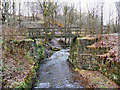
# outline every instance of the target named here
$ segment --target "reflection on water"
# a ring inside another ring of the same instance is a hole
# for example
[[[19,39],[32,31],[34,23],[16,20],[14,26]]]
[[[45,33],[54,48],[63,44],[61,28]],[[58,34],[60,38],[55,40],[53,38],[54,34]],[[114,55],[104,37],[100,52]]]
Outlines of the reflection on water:
[[[49,87],[56,88],[81,88],[83,87],[79,85],[79,83],[73,81],[73,72],[71,72],[68,64],[67,61],[69,54],[69,49],[61,49],[61,50],[56,52],[49,58],[44,59],[41,63],[38,71],[38,76],[37,81],[34,87],[37,88],[51,88]]]

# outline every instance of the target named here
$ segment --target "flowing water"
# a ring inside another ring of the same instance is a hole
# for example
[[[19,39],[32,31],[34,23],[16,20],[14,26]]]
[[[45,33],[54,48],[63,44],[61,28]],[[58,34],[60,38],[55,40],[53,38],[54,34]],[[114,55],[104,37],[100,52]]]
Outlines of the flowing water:
[[[37,81],[34,86],[34,88],[84,88],[81,85],[73,80],[73,75],[75,74],[71,71],[67,61],[69,54],[69,49],[61,49],[61,50],[56,52],[52,55],[51,56],[51,57],[45,59],[41,62],[38,72],[38,76]]]

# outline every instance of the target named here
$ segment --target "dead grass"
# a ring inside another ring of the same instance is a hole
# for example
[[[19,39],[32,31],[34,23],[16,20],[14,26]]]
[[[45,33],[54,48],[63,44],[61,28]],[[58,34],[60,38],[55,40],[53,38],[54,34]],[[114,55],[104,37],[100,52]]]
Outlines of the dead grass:
[[[15,40],[13,39],[20,40],[26,38],[26,35],[25,37],[26,34],[25,35],[26,31],[27,29],[24,27],[23,27],[19,29],[17,28],[18,29],[11,27],[3,26],[2,29],[2,35],[6,41],[11,40]]]
[[[80,70],[76,73],[75,78],[75,79],[79,81],[80,80],[81,80],[83,84],[84,84],[86,88],[118,88],[118,85],[114,83],[114,82],[110,80],[99,72],[97,71],[90,71],[84,70]]]
[[[13,52],[10,52],[10,49],[7,53],[5,50],[6,53],[5,58],[3,62],[4,66],[3,67],[3,78],[5,86],[5,87],[11,87],[10,85],[12,84],[10,83],[17,82],[22,82],[25,78],[31,69],[32,66],[34,66],[35,62],[32,57],[28,56],[26,56],[26,51],[20,47],[16,47],[18,48],[15,48]]]
[[[29,72],[30,70],[31,72],[31,67],[33,67],[35,63],[35,62],[31,56],[27,56],[26,52],[25,47],[20,47],[24,45],[17,45],[16,47],[14,43],[11,43],[11,39],[12,41],[14,40],[19,41],[17,40],[21,40],[25,38],[26,38],[26,37],[22,35],[24,31],[24,34],[26,29],[24,28],[18,29],[12,28],[14,27],[9,27],[3,26],[2,31],[2,35],[4,38],[3,50],[2,51],[4,59],[3,62],[3,69],[2,67],[3,73],[2,72],[3,80],[3,87],[11,87],[9,88],[13,87],[12,84],[13,83],[17,83],[21,82],[25,79]]]

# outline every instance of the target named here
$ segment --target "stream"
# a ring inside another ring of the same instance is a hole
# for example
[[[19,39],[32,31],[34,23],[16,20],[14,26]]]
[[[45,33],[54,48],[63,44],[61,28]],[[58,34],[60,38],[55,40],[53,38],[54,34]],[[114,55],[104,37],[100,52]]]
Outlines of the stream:
[[[51,55],[52,56],[41,61],[38,71],[37,75],[38,73],[37,81],[34,86],[34,88],[84,88],[77,82],[75,82],[74,78],[73,80],[74,74],[75,73],[71,71],[67,61],[69,54],[69,49],[61,49],[61,50],[56,52]]]

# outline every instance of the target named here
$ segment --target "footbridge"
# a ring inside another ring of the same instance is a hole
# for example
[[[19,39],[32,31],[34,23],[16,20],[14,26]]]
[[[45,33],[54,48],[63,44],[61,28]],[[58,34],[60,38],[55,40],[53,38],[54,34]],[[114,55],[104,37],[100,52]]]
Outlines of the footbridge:
[[[74,37],[78,35],[80,35],[80,33],[85,33],[85,30],[81,29],[79,28],[81,27],[48,27],[44,28],[46,27],[43,27],[39,28],[28,28],[29,37],[32,38],[52,38],[50,37],[59,38],[70,38]]]

